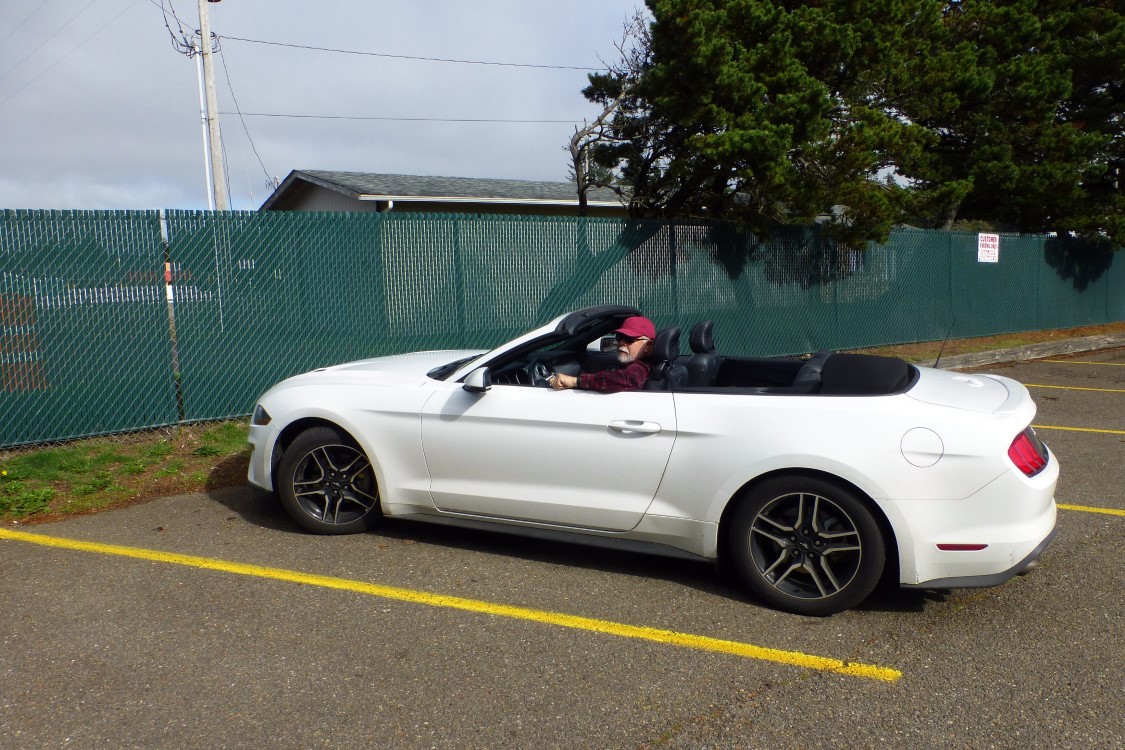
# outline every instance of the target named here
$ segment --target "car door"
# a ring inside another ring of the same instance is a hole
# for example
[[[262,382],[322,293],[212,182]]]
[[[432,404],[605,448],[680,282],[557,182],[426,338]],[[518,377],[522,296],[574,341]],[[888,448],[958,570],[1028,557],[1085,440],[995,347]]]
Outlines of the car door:
[[[496,384],[486,393],[467,393],[459,383],[451,383],[428,400],[422,415],[422,442],[431,479],[431,496],[436,507],[443,511],[583,528],[623,531],[635,527],[651,504],[669,458],[676,434],[674,402],[670,393],[638,391],[613,394]]]

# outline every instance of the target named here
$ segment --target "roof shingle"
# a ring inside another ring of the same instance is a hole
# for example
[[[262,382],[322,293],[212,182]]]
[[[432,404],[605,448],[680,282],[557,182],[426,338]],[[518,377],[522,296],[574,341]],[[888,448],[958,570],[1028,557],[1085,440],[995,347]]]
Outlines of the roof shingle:
[[[512,202],[530,202],[577,203],[577,193],[575,185],[569,182],[555,182],[405,175],[313,170],[295,170],[285,182],[299,175],[326,188],[346,191],[358,198],[382,198],[400,200],[407,198],[477,199]],[[613,191],[602,188],[588,190],[588,202],[620,205],[620,200]]]

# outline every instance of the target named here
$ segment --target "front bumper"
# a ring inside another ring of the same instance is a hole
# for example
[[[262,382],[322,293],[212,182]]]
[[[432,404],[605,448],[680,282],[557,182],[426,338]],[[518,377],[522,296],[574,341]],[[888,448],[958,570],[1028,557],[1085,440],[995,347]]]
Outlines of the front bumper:
[[[247,442],[252,446],[252,453],[250,458],[247,478],[250,484],[267,491],[273,491],[272,474],[272,456],[276,433],[269,425],[250,425]]]

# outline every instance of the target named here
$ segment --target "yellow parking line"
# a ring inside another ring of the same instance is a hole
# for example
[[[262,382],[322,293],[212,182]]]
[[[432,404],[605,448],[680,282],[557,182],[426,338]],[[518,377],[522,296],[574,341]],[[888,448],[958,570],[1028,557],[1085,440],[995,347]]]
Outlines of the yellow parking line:
[[[1040,361],[1057,363],[1076,364],[1111,366],[1125,366],[1125,363],[1097,362],[1086,361],[1068,360],[1046,359]]]
[[[894,682],[901,678],[901,671],[884,667],[756,646],[750,644],[590,618],[368,583],[352,580],[146,549],[95,543],[4,529],[0,529],[0,539],[11,539],[45,546],[133,558],[349,591],[400,601],[449,608],[661,643],[859,677]]]
[[[1125,510],[1116,509],[1064,504],[1056,504],[1057,509],[1112,515],[1125,517]]]
[[[1038,430],[1055,430],[1085,432],[1111,434],[1125,434],[1125,430],[1100,429],[1092,428],[1068,427],[1061,426],[1043,425],[1034,424],[1032,427]]]
[[[1108,392],[1125,393],[1125,389],[1097,388],[1054,385],[1030,384],[1024,384],[1029,388],[1036,388],[1059,389],[1066,390],[1087,391]]]

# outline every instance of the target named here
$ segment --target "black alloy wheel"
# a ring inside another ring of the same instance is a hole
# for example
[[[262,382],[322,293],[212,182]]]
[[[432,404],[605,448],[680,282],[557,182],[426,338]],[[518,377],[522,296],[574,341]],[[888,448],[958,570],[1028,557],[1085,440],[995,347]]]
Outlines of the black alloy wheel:
[[[287,449],[279,465],[275,484],[284,507],[294,521],[309,531],[320,534],[341,534],[361,532],[370,528],[381,519],[378,485],[371,462],[355,442],[337,430],[329,427],[316,427],[301,433]]]
[[[796,614],[816,616],[830,615],[854,607],[869,595],[879,581],[885,562],[885,544],[873,513],[853,492],[822,479],[795,476],[772,478],[755,487],[739,506],[732,520],[730,540],[733,561],[743,580],[755,594],[773,606]]]

